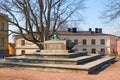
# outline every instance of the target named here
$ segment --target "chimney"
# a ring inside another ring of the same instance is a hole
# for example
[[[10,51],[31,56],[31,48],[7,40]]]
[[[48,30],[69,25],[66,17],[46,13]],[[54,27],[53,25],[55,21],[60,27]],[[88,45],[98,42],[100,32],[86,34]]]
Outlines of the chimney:
[[[99,33],[102,33],[102,28],[99,28]]]
[[[95,28],[95,33],[99,33],[99,28]]]
[[[68,32],[71,32],[71,28],[68,28]]]
[[[77,33],[77,28],[72,28],[72,32],[74,33]]]
[[[92,30],[92,28],[89,28],[90,33]]]

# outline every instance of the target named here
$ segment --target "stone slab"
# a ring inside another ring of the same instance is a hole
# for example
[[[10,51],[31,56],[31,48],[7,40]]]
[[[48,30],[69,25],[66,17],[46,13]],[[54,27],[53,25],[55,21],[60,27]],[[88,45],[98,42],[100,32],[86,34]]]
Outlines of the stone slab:
[[[47,40],[49,41],[45,41],[44,44],[44,50],[66,50],[66,40]]]
[[[67,53],[69,54],[65,53],[44,53],[36,52],[32,54],[25,54],[26,57],[30,57],[43,58],[75,58],[81,56],[86,56],[87,54],[87,52],[83,51],[79,51],[72,53]]]
[[[101,57],[101,55],[97,54],[92,54],[94,55],[84,56],[83,56],[75,58],[38,58],[26,57],[22,56],[18,57],[8,57],[7,56],[6,61],[13,62],[20,62],[33,63],[45,63],[52,64],[50,63],[55,64],[60,64],[58,63],[62,64],[66,64],[70,65],[71,64],[75,65],[86,62],[88,63],[90,61],[95,59],[99,57]]]
[[[68,50],[41,50],[41,53],[49,53],[49,54],[53,53],[57,54],[58,53],[66,53],[64,54],[68,53]]]

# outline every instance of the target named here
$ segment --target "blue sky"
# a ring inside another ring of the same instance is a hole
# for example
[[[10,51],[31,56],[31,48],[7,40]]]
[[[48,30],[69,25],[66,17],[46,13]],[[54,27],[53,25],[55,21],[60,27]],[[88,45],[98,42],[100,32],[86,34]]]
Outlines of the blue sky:
[[[87,29],[92,28],[93,31],[95,28],[102,28],[103,29],[103,33],[113,34],[117,35],[119,34],[115,34],[114,31],[118,30],[116,29],[117,25],[116,23],[111,23],[105,24],[104,21],[105,20],[99,19],[99,15],[100,16],[102,11],[104,10],[105,6],[105,4],[109,2],[109,0],[86,0],[85,3],[85,7],[87,7],[82,14],[83,14],[83,15],[85,19],[85,21],[79,24],[79,27],[83,28],[81,29],[84,30],[89,30]],[[12,38],[13,37],[10,37],[10,42]]]
[[[105,24],[104,21],[106,20],[100,19],[99,20],[99,16],[100,16],[102,11],[104,10],[106,2],[107,4],[109,0],[88,0],[85,2],[85,6],[87,7],[84,13],[83,14],[84,17],[86,17],[85,20],[85,22],[80,24],[80,28],[81,26],[83,30],[88,30],[88,28],[93,28],[94,31],[94,28],[98,28],[96,27],[101,28],[103,29],[103,33],[107,33],[114,34],[113,31],[113,29],[114,31],[117,26],[115,23],[111,23]]]

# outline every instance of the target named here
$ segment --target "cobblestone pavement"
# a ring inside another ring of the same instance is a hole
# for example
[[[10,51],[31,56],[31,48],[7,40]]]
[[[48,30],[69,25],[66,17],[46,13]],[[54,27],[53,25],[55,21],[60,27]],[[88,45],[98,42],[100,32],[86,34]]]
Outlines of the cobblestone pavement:
[[[12,68],[0,68],[0,80],[120,80],[120,62],[117,62],[115,63],[104,70],[100,72],[97,74],[85,74],[81,73],[69,72],[59,72],[47,71],[43,71],[36,69],[30,69],[16,68],[18,67]]]

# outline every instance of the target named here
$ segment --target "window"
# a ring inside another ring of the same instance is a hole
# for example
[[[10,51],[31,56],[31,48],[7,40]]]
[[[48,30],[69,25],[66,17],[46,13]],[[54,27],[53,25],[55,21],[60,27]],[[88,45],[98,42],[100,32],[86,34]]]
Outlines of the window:
[[[95,45],[96,44],[95,39],[92,39],[91,42],[92,45]]]
[[[36,52],[40,52],[40,50],[36,50]]]
[[[96,49],[91,49],[91,53],[95,54],[96,53]]]
[[[4,38],[3,38],[1,39],[0,40],[0,47],[4,47]]]
[[[115,49],[113,49],[113,53],[115,53]]]
[[[4,31],[4,23],[1,23],[0,28],[1,31]]]
[[[0,50],[0,54],[4,53],[2,52],[4,51]]]
[[[104,45],[105,43],[105,39],[101,39],[100,42],[101,45]]]
[[[25,50],[21,50],[21,54],[24,55],[25,54]]]
[[[105,49],[103,48],[102,47],[100,53],[103,57],[105,54]]]
[[[76,38],[74,41],[77,46],[78,44],[78,40]]]
[[[87,49],[85,48],[83,48],[83,51],[87,51]]]
[[[105,53],[105,49],[103,48],[101,48],[101,53]]]
[[[24,46],[25,44],[25,40],[21,40],[21,45]]]
[[[83,46],[84,45],[88,44],[86,43],[86,39],[83,39],[82,42]]]

